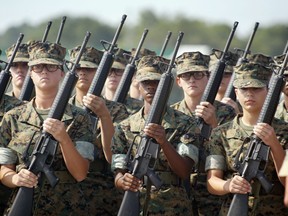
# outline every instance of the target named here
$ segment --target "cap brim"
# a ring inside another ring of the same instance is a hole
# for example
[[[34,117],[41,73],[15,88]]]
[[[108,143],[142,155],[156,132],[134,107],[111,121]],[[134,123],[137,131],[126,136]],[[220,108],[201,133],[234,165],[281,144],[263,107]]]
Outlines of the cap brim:
[[[80,67],[89,68],[98,68],[98,65],[94,63],[87,61],[81,61],[79,62],[80,66]]]
[[[46,58],[41,58],[39,59],[30,61],[28,64],[28,66],[31,66],[39,64],[49,64],[58,65],[62,65],[63,63],[63,62],[55,60],[56,59]]]
[[[258,80],[254,79],[248,79],[250,80],[244,79],[246,80],[240,79],[239,80],[235,80],[233,83],[233,86],[236,88],[262,88],[268,85],[269,84],[265,81]]]
[[[29,58],[23,58],[25,57],[21,58],[15,58],[14,57],[13,62],[29,62]]]
[[[198,65],[200,66],[186,67],[184,67],[180,69],[177,69],[177,75],[179,75],[189,72],[193,72],[200,71],[207,72],[209,71],[207,67],[202,66]]]
[[[125,69],[125,65],[121,63],[117,62],[113,62],[112,68],[119,69]]]
[[[146,74],[141,75],[141,74],[136,76],[136,80],[139,82],[145,81],[148,80],[160,80],[161,78],[161,74],[157,73],[149,72],[144,73]]]

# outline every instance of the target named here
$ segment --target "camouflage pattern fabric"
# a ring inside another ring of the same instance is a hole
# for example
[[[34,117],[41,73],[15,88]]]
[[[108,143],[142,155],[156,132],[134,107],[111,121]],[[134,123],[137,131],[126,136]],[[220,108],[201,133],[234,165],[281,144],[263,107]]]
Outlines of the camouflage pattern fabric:
[[[275,117],[280,119],[286,122],[288,122],[288,113],[284,103],[284,100],[282,101],[278,104],[275,114]]]
[[[5,113],[9,111],[11,109],[24,103],[25,102],[23,102],[16,98],[5,94],[4,95],[1,102],[0,103],[0,124],[1,126],[1,121]]]
[[[28,48],[30,44],[28,43],[26,44],[20,44],[16,53],[15,58],[14,56],[13,62],[27,62],[29,61],[29,57]],[[13,44],[13,45],[9,47],[6,51],[6,55],[9,60],[12,55],[15,48],[16,44]]]
[[[127,111],[128,111],[129,115],[133,114],[138,111],[143,107],[143,101],[133,98],[129,96],[127,96],[123,103],[126,107]]]
[[[115,57],[111,68],[120,69],[120,70],[124,70],[126,66],[129,62],[129,60],[131,56],[131,52],[129,51],[124,50],[122,49],[118,49],[116,53],[115,52]]]
[[[218,215],[222,202],[222,198],[218,196],[211,195],[207,190],[206,181],[207,176],[206,173],[200,173],[200,177],[194,172],[191,176],[191,188],[192,190],[191,194],[194,195],[194,199],[196,200],[198,209],[198,215]],[[233,119],[236,115],[235,110],[230,106],[216,100],[215,100],[213,105],[214,105],[216,112],[216,117],[219,125],[220,125]],[[188,108],[186,104],[184,98],[183,100],[172,105],[171,107],[184,113],[187,115],[192,116],[194,115]],[[194,184],[197,177],[197,185]],[[206,163],[203,160],[202,163]]]
[[[215,100],[213,105],[215,108],[216,112],[216,116],[218,123],[218,125],[220,125],[229,121],[233,119],[236,115],[236,114],[233,108],[230,106],[216,100]],[[183,100],[171,105],[171,107],[184,113],[187,115],[192,116],[194,115],[188,108],[186,104],[184,98]]]
[[[180,178],[174,173],[172,171],[169,166],[165,155],[161,150],[157,161],[155,165],[155,171],[166,177],[160,177],[163,183],[163,187],[158,191],[152,189],[150,193],[150,199],[148,203],[148,215],[193,215],[192,210],[192,206],[184,187],[180,182]],[[195,124],[195,119],[169,107],[168,107],[167,111],[163,118],[162,125],[165,129],[166,137],[178,152],[180,155],[189,157],[196,162],[198,161],[199,130]],[[124,159],[128,150],[136,135],[136,137],[132,152],[133,156],[135,156],[140,140],[139,135],[143,135],[143,131],[145,120],[142,114],[144,108],[139,110],[139,111],[117,125],[115,130],[115,134],[113,138],[112,149],[113,156],[112,159],[112,171],[118,168],[122,169],[126,169]],[[144,203],[144,198],[146,194],[146,189],[144,186],[140,192],[141,207]],[[189,148],[189,152],[181,152],[181,145]],[[122,158],[119,161],[115,158]]]
[[[121,202],[124,193],[116,189],[114,185],[114,176],[110,168],[110,164],[106,161],[102,147],[101,138],[101,134],[99,125],[95,134],[97,135],[96,144],[97,149],[94,161],[90,163],[89,173],[86,179],[80,183],[81,189],[85,195],[87,204],[85,208],[86,210],[86,215],[112,215],[117,215]],[[128,112],[123,104],[104,99],[107,107],[110,112],[111,117],[114,124],[116,124],[129,116]],[[83,107],[83,105],[77,101],[75,96],[70,98],[69,103],[73,104],[79,107]]]
[[[1,103],[0,104],[0,128],[1,126],[1,121],[5,113],[9,111],[11,109],[24,103],[14,97],[6,95],[4,95]],[[5,209],[6,208],[8,207],[7,203],[11,194],[12,190],[12,189],[9,188],[0,183],[0,198],[1,196],[0,203],[0,215],[2,215]]]
[[[146,55],[148,56],[143,56],[139,61],[138,65],[137,66],[136,80],[139,82],[145,81],[148,80],[160,80],[162,74],[167,70],[169,62],[169,60],[165,58],[158,56],[150,55]]]
[[[177,57],[176,62],[177,67],[176,68],[177,72],[176,70],[177,77],[178,76],[184,73],[195,71],[207,71],[208,73],[209,67],[210,56],[202,54],[201,52],[184,52],[184,53]]]
[[[240,161],[244,157],[248,147],[249,142],[249,138],[253,131],[253,127],[244,126],[239,115],[232,121],[217,127],[212,132],[211,138],[206,146],[207,150],[206,167],[206,171],[212,169],[223,170],[224,174],[224,180],[228,179],[237,172],[233,167],[234,160],[244,141],[243,151],[244,153],[240,155]],[[274,186],[271,192],[267,195],[261,187],[260,189],[260,183],[256,179],[252,185],[252,194],[249,198],[249,215],[288,215],[288,210],[283,206],[284,192],[284,188],[278,179],[271,155],[270,154],[265,173],[267,178]],[[288,148],[288,142],[287,123],[284,122],[278,119],[273,119],[272,125],[276,133],[278,140],[285,150]],[[221,211],[223,215],[227,214],[232,197],[231,194],[226,196]]]
[[[268,86],[269,81],[272,74],[272,72],[271,68],[266,67],[261,64],[257,63],[244,63],[238,66],[235,66],[235,78],[233,84],[234,88],[247,88],[249,87],[260,88]]]
[[[63,47],[58,44],[45,42],[35,42],[35,43],[30,46],[29,46],[28,50],[29,54],[29,61],[28,66],[31,66],[39,64],[48,64],[59,65],[63,65],[63,61],[65,57],[66,53],[66,48]]]
[[[1,164],[16,164],[17,170],[18,171],[25,166],[21,158],[22,155],[31,139],[32,139],[31,147],[29,151],[33,150],[35,143],[39,138],[43,121],[42,117],[47,116],[49,111],[49,110],[43,111],[42,116],[36,110],[33,106],[34,100],[33,100],[23,105],[19,106],[8,112],[4,115],[0,131],[0,151],[7,153],[1,156]],[[83,193],[74,179],[67,170],[60,148],[58,148],[55,157],[55,159],[51,168],[57,173],[55,173],[60,179],[60,181],[53,190],[44,177],[43,185],[36,188],[34,196],[34,215],[86,215],[85,210],[87,204]],[[92,130],[90,119],[87,114],[80,109],[74,106],[68,104],[64,114],[62,120],[67,128],[67,132],[71,138],[80,154],[85,158],[93,161],[93,143],[95,140]],[[14,192],[14,196],[17,192],[17,188]]]
[[[100,62],[103,55],[103,51],[98,50],[93,47],[85,47],[80,59],[79,63],[79,67],[88,68],[98,68]],[[69,49],[70,62],[75,62],[78,56],[81,46],[78,46],[74,48],[70,50]]]

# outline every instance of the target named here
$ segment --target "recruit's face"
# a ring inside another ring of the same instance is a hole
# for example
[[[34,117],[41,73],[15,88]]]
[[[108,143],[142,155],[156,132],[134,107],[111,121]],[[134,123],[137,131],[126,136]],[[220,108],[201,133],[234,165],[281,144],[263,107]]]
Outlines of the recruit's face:
[[[108,76],[105,83],[105,87],[111,91],[114,92],[116,91],[123,74],[124,70],[122,69],[111,68],[109,72]]]
[[[31,77],[34,83],[35,87],[41,90],[45,91],[49,90],[54,91],[58,91],[59,84],[62,79],[64,75],[64,73],[61,67],[61,66],[56,65],[44,64],[40,64],[32,66],[31,67]]]
[[[219,87],[218,92],[223,94],[225,93],[231,78],[232,74],[233,73],[224,73],[223,76],[221,83]]]
[[[12,78],[12,83],[13,87],[17,87],[17,88],[21,89],[26,76],[28,72],[28,63],[26,62],[16,62],[14,63],[13,63],[10,69]]]
[[[177,76],[176,81],[180,88],[181,87],[183,89],[185,96],[194,97],[201,97],[204,91],[208,81],[208,77],[207,72],[201,71],[197,71],[195,72],[188,72]]]
[[[265,100],[268,91],[267,87],[262,87],[264,88],[241,88],[239,89],[235,88],[235,92],[238,99],[244,111],[244,110],[250,113],[258,113],[260,112]]]
[[[88,90],[91,84],[97,69],[98,68],[85,68],[81,67],[76,70],[78,76],[78,80],[76,84],[76,88],[86,93],[87,93]]]
[[[147,103],[151,104],[155,95],[159,82],[158,80],[144,80],[146,81],[141,81],[139,86],[139,90],[142,97]]]

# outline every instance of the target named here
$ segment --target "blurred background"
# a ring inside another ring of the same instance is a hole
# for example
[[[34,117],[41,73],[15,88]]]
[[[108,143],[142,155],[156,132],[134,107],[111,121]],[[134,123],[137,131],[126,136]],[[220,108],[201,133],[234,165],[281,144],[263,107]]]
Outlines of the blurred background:
[[[118,1],[74,0],[51,0],[47,1],[31,0],[19,1],[11,0],[1,4],[0,47],[2,51],[1,59],[6,60],[4,50],[17,41],[20,32],[24,34],[23,42],[30,40],[41,40],[48,22],[53,21],[47,40],[55,43],[63,15],[67,17],[60,43],[69,50],[74,47],[81,44],[87,30],[92,33],[88,45],[103,49],[100,40],[112,41],[117,28],[121,21],[123,14],[128,15],[117,43],[119,48],[130,50],[137,46],[145,28],[150,30],[142,47],[154,50],[159,54],[168,31],[173,32],[163,57],[169,58],[174,48],[179,31],[184,31],[184,37],[178,55],[185,51],[200,51],[205,54],[209,54],[212,48],[223,50],[234,22],[238,20],[239,24],[230,47],[231,52],[234,48],[244,49],[256,23],[260,23],[251,48],[251,52],[273,56],[282,54],[288,38],[288,0],[265,1],[261,0],[244,0],[240,1],[222,0],[217,1],[207,0],[198,1],[194,0],[145,0],[141,1],[129,0]]]

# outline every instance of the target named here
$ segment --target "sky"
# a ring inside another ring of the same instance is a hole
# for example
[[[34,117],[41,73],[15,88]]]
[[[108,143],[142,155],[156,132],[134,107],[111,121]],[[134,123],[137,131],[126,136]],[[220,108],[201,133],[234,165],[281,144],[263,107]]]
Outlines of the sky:
[[[24,23],[35,25],[48,20],[53,21],[53,18],[66,15],[68,23],[69,17],[88,16],[99,20],[109,24],[118,25],[123,14],[128,15],[124,25],[137,23],[138,15],[142,10],[150,9],[157,14],[173,18],[177,15],[181,14],[188,18],[199,19],[211,24],[218,23],[224,23],[232,26],[235,20],[239,22],[237,33],[241,36],[248,36],[251,32],[256,22],[260,23],[259,28],[271,26],[276,23],[288,24],[288,0],[243,0],[239,1],[227,0],[146,0],[139,1],[135,0],[81,0],[51,0],[47,1],[37,0],[27,0],[23,1],[17,0],[9,0],[1,4],[1,9],[0,18],[1,22],[0,27],[0,34],[6,31],[9,27],[18,26]]]

